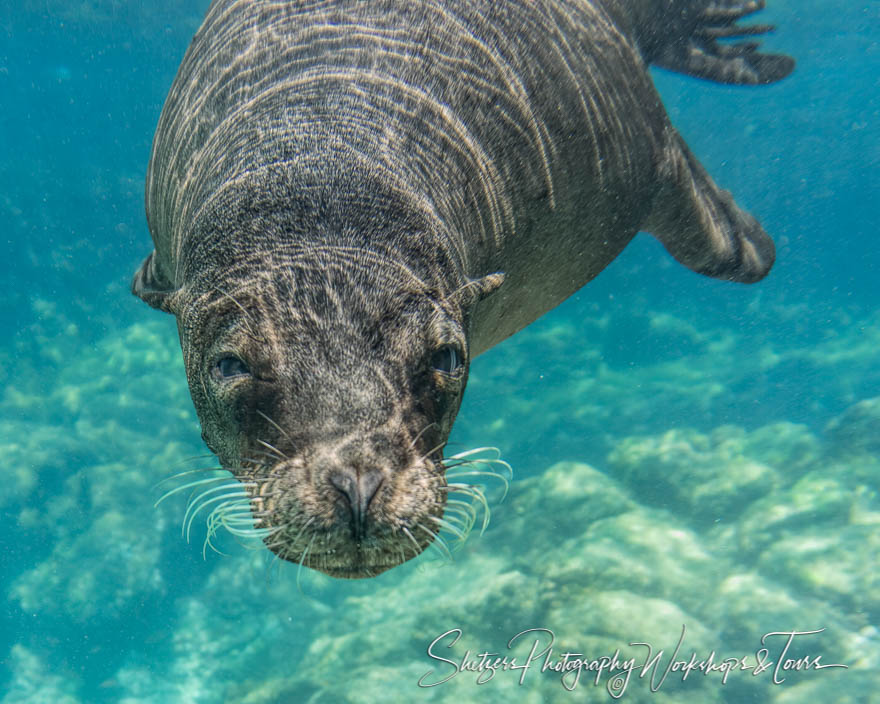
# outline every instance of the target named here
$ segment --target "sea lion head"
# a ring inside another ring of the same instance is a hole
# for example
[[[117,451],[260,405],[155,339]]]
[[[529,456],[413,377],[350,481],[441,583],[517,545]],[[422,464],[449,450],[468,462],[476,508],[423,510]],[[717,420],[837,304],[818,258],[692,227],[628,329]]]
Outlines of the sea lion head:
[[[374,576],[419,554],[436,538],[449,490],[441,455],[466,386],[470,359],[467,335],[468,311],[475,301],[501,284],[502,275],[491,275],[444,293],[427,285],[404,266],[367,250],[326,246],[268,255],[260,251],[259,262],[245,256],[177,292],[172,306],[177,316],[188,382],[207,445],[246,487],[256,527],[268,532],[263,541],[281,558],[306,565],[335,577],[356,578]]]

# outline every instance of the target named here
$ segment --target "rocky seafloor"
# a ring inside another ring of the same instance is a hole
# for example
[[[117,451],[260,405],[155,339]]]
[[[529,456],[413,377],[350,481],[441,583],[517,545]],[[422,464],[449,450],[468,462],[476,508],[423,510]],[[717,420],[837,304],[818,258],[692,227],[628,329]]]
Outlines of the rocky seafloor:
[[[880,399],[868,395],[880,375],[874,355],[880,336],[880,321],[867,318],[803,347],[705,330],[668,315],[649,315],[639,322],[655,353],[627,362],[612,332],[633,320],[595,320],[587,331],[556,316],[535,325],[477,363],[454,440],[462,447],[495,444],[514,460],[516,476],[501,504],[495,489],[491,522],[483,537],[472,536],[449,565],[425,557],[367,582],[341,582],[266,560],[265,551],[226,546],[231,555],[201,557],[203,529],[188,546],[180,537],[183,497],[154,506],[163,477],[212,460],[187,458],[203,453],[171,324],[167,320],[131,325],[91,341],[46,302],[38,325],[3,359],[0,431],[5,468],[3,551],[2,704],[351,702],[474,701],[561,702],[622,700],[636,702],[880,702],[880,498]],[[529,628],[554,631],[553,657],[569,652],[645,660],[646,643],[665,653],[643,679],[635,669],[621,692],[607,674],[539,672],[540,660],[528,670],[461,671],[427,652],[430,642],[452,629],[461,629],[460,641],[440,640],[433,653],[454,662],[487,651],[525,659],[536,636],[526,634],[508,650],[508,639]],[[822,631],[796,637],[786,655],[801,669],[774,672],[786,636],[768,636],[767,669],[663,674],[681,637],[678,659],[743,658],[753,666],[767,632]],[[787,412],[798,396],[785,384],[796,386],[806,409],[794,423]],[[815,664],[846,664],[848,668],[816,669]]]

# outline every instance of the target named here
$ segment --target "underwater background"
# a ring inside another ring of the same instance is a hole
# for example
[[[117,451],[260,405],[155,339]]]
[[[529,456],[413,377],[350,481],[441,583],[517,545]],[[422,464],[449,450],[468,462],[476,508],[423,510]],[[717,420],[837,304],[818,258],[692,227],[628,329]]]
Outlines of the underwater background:
[[[654,70],[671,119],[716,180],[758,217],[777,243],[777,264],[766,280],[749,287],[699,277],[675,263],[655,240],[641,234],[605,272],[562,306],[475,361],[449,452],[496,446],[515,471],[507,497],[490,487],[491,523],[444,564],[427,555],[366,582],[336,581],[223,539],[203,559],[204,517],[195,520],[189,544],[180,536],[187,496],[178,493],[154,508],[168,476],[213,462],[205,453],[186,385],[174,321],[129,295],[130,276],[152,248],[143,215],[143,180],[156,121],[177,66],[209,3],[205,0],[0,0],[0,473],[0,704],[384,702],[432,701],[601,702],[880,702],[880,245],[880,4],[875,0],[773,0],[758,20],[779,26],[765,46],[797,57],[797,71],[777,86],[727,87]],[[459,672],[450,664],[488,651],[527,660],[533,642],[547,643],[554,633],[552,662],[567,652],[645,661],[649,644],[661,660],[623,682],[607,672],[545,669]],[[674,660],[743,658],[753,666],[764,646],[767,668],[663,673]]]

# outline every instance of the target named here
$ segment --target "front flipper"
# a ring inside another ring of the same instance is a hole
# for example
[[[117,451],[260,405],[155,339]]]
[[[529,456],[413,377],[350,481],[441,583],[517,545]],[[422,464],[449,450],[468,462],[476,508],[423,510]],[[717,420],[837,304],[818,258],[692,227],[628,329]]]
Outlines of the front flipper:
[[[764,0],[694,0],[682,10],[670,15],[668,7],[679,8],[679,3],[654,2],[659,29],[655,26],[646,37],[646,59],[650,62],[670,70],[722,83],[753,85],[772,83],[789,75],[795,66],[794,59],[785,55],[760,53],[758,42],[748,41],[724,45],[718,41],[765,34],[775,29],[770,25],[739,26],[737,21],[764,8]]]
[[[730,193],[718,188],[675,130],[669,126],[669,138],[659,175],[661,186],[654,200],[651,212],[643,228],[653,234],[679,262],[699,273],[717,278],[746,283],[758,281],[768,273],[775,259],[775,249],[772,241],[754,217],[738,207]]]

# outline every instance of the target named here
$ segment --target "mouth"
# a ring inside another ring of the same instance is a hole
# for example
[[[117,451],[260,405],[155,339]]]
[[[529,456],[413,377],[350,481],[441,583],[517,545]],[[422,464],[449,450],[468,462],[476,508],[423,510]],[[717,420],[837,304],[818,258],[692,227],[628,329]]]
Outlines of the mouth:
[[[319,567],[306,562],[304,566],[316,569],[332,577],[342,579],[366,579],[374,577],[394,567],[398,566],[398,563],[378,565],[341,565],[333,567],[327,566],[323,566]]]
[[[433,544],[444,542],[438,535],[447,506],[448,494],[444,471],[438,462],[420,465],[413,464],[392,477],[384,476],[376,491],[371,491],[363,473],[351,473],[352,480],[337,469],[317,477],[302,478],[305,472],[288,471],[273,467],[271,473],[277,480],[262,482],[255,480],[251,494],[254,517],[261,527],[272,532],[263,539],[264,544],[282,560],[307,567],[337,578],[356,579],[373,577],[417,557]]]
[[[453,552],[464,543],[475,524],[481,534],[488,523],[489,507],[481,485],[472,482],[499,478],[506,489],[510,466],[498,457],[493,448],[478,448],[435,462],[429,467],[412,467],[404,481],[387,482],[388,492],[379,492],[360,515],[352,511],[353,500],[330,482],[297,481],[303,473],[279,470],[277,465],[264,480],[255,475],[242,480],[250,496],[253,518],[265,533],[263,543],[282,560],[316,570],[335,578],[348,579],[370,578],[419,556],[429,548],[445,561],[451,561]],[[482,513],[482,522],[477,522],[478,513]]]
[[[328,549],[324,547],[319,550],[310,549],[315,542],[312,538],[310,544],[296,554],[288,554],[284,559],[321,572],[335,578],[357,579],[374,577],[419,555],[432,541],[426,540],[424,545],[418,544],[418,551],[415,550],[416,545],[410,545],[409,549],[405,550],[405,544],[398,541],[384,541],[370,540],[366,542],[338,541],[336,547]]]

